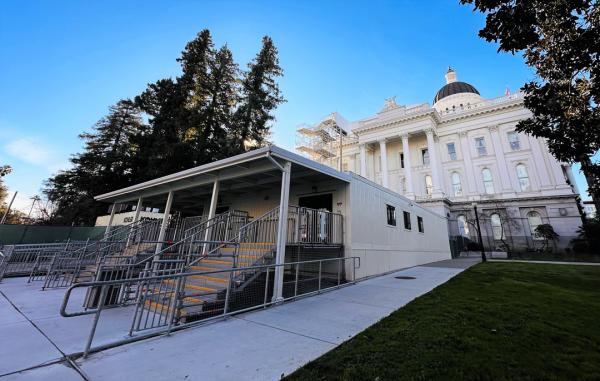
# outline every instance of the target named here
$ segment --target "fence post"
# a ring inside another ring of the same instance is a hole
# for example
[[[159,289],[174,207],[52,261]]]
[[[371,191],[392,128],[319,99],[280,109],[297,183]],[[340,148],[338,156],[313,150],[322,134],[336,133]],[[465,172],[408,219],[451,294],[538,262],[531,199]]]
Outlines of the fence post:
[[[92,325],[89,336],[88,337],[83,355],[83,358],[87,358],[90,350],[91,346],[95,333],[101,312],[103,308],[105,299],[108,288],[108,286],[101,286],[100,299],[99,298],[96,314],[94,315],[94,319]]]
[[[266,308],[267,304],[268,296],[269,276],[269,271],[270,267],[267,267],[266,279],[265,286],[264,299],[263,303],[263,307]]]
[[[319,261],[319,266],[318,283],[318,293],[320,293],[321,287],[322,269],[322,261],[323,260]]]
[[[177,309],[180,295],[182,287],[182,282],[183,278],[181,275],[178,279],[173,297],[173,302],[172,300],[170,315],[169,319],[169,323],[167,331],[167,335],[170,335],[173,323],[176,317],[177,313]]]
[[[226,315],[229,311],[229,303],[231,290],[233,279],[233,270],[230,270],[230,274],[228,284],[227,286],[225,299],[224,304],[223,315]]]
[[[298,263],[296,264],[295,281],[295,285],[294,296],[297,296],[298,290],[299,273],[300,263]]]

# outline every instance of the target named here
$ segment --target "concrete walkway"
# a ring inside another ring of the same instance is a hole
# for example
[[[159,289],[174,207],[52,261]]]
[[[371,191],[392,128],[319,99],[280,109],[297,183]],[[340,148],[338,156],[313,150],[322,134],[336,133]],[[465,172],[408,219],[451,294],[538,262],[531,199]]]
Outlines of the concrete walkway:
[[[91,316],[64,319],[57,314],[64,290],[39,291],[39,284],[28,285],[24,279],[6,279],[0,286],[0,381],[15,380],[139,380],[276,380],[337,346],[411,301],[450,279],[478,260],[470,258],[461,258],[411,268],[360,282],[354,285],[282,305],[252,312],[175,333],[168,337],[158,337],[107,350],[72,363],[65,360],[65,355],[81,351],[91,323]],[[131,321],[131,312],[127,309],[112,309],[102,314],[95,345],[123,338]],[[401,275],[416,279],[395,279]]]

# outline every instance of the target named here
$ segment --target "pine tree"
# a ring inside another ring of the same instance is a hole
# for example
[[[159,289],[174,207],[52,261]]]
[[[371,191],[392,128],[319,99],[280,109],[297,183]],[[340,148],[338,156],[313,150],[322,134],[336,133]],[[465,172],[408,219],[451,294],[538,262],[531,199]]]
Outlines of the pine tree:
[[[225,45],[216,52],[214,60],[211,64],[209,88],[210,96],[209,103],[203,113],[204,124],[204,128],[203,132],[200,136],[200,144],[197,149],[202,152],[206,151],[208,156],[208,161],[213,161],[221,159],[228,156],[227,151],[224,147],[228,147],[231,143],[228,139],[229,132],[231,125],[233,110],[238,100],[237,87],[237,76],[239,69],[233,58],[231,51]]]
[[[59,173],[47,181],[44,192],[53,205],[55,223],[92,223],[96,215],[105,213],[107,206],[95,203],[93,196],[129,185],[176,172],[246,151],[248,147],[245,143],[252,141],[257,146],[263,145],[274,117],[270,114],[283,100],[275,80],[283,73],[278,64],[277,51],[270,38],[263,38],[263,48],[242,76],[231,52],[226,45],[216,51],[209,31],[204,29],[185,47],[177,61],[181,64],[182,74],[174,79],[162,79],[150,84],[134,101],[122,101],[110,109],[109,114],[95,125],[93,133],[79,135],[85,142],[84,151],[72,158],[73,168]]]
[[[194,166],[192,159],[192,147],[185,137],[186,133],[189,129],[189,113],[186,107],[187,97],[179,83],[169,79],[164,79],[150,85],[143,93],[135,98],[135,103],[148,118],[149,127],[145,133],[137,135],[133,140],[139,147],[138,155],[134,159],[134,177],[138,182],[161,176]]]
[[[262,48],[254,60],[248,65],[248,69],[244,74],[242,81],[241,103],[236,111],[234,118],[235,131],[233,136],[234,148],[232,154],[243,152],[250,148],[263,146],[270,131],[270,122],[275,121],[272,113],[279,104],[285,102],[277,84],[276,79],[284,74],[279,64],[277,50],[271,38],[265,35],[262,41]]]
[[[96,202],[93,197],[98,194],[130,185],[133,180],[133,169],[131,164],[136,153],[136,147],[131,140],[140,133],[144,128],[139,112],[131,100],[123,100],[109,108],[109,114],[96,123],[93,133],[84,133],[79,136],[86,142],[83,153],[71,157],[72,169],[60,172],[48,180],[45,186],[44,193],[50,201],[54,203],[56,208],[56,223],[92,224],[95,216],[104,212],[107,207],[103,204]]]

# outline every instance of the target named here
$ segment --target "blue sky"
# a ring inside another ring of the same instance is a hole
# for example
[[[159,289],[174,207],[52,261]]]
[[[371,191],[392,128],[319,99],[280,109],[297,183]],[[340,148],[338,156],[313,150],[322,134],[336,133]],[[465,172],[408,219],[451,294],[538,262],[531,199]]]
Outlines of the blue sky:
[[[284,74],[279,86],[288,101],[277,109],[274,137],[276,145],[293,149],[297,125],[313,123],[334,110],[351,120],[368,116],[381,109],[384,99],[394,95],[399,104],[430,102],[444,82],[443,74],[449,64],[455,68],[460,79],[473,84],[485,98],[503,95],[506,87],[514,91],[534,76],[520,57],[497,53],[495,47],[476,36],[485,19],[456,0],[423,2],[419,1],[167,1],[27,1],[5,1],[0,11],[0,164],[11,164],[15,171],[5,178],[10,191],[19,190],[17,206],[25,210],[32,195],[38,193],[43,181],[56,171],[68,166],[68,157],[82,149],[78,134],[89,129],[117,100],[138,95],[149,82],[180,74],[176,59],[187,42],[205,27],[210,30],[216,45],[227,43],[242,68],[259,50],[262,35],[270,35],[278,47]],[[584,179],[577,171],[580,189],[585,189]]]

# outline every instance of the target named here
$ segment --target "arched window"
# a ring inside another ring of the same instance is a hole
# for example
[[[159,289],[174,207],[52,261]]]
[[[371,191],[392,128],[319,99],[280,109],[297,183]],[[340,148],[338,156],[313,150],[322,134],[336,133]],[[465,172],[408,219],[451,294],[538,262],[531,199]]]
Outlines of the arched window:
[[[433,189],[432,178],[430,175],[426,175],[425,178],[425,187],[426,195],[431,196],[433,192]]]
[[[458,226],[459,234],[465,237],[469,237],[469,227],[467,223],[466,218],[464,215],[459,215],[457,218],[457,222]]]
[[[503,238],[503,231],[501,219],[499,215],[495,213],[490,216],[490,220],[492,229],[493,237],[495,240],[499,240]]]
[[[451,177],[454,196],[461,196],[462,194],[462,188],[460,176],[458,172],[452,172]]]
[[[535,211],[532,211],[527,214],[527,216],[530,229],[531,235],[534,239],[543,239],[542,237],[538,236],[535,232],[536,228],[543,223],[541,217],[539,213]]]
[[[518,178],[520,189],[522,191],[529,191],[530,189],[530,183],[527,168],[524,164],[518,164],[516,167],[517,178]]]
[[[488,168],[483,168],[481,173],[482,175],[483,183],[486,195],[487,194],[494,194],[494,187],[492,174],[490,169]]]

